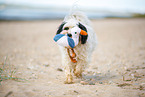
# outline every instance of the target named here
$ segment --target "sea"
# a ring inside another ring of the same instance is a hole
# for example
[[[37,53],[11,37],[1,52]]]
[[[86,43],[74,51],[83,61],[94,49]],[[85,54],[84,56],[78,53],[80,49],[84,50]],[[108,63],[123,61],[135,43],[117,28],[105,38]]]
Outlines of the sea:
[[[90,0],[84,0],[83,4],[82,2],[72,3],[75,1],[69,2],[68,2],[69,0],[46,0],[0,0],[0,20],[37,20],[56,19],[61,19],[65,17],[65,15],[69,14],[71,10],[72,11],[81,11],[85,13],[89,18],[94,19],[100,19],[104,18],[113,17],[127,18],[131,17],[135,14],[145,14],[145,0],[116,0],[119,2],[115,2],[115,0],[93,0],[92,1],[90,4]],[[125,2],[122,2],[123,1]]]

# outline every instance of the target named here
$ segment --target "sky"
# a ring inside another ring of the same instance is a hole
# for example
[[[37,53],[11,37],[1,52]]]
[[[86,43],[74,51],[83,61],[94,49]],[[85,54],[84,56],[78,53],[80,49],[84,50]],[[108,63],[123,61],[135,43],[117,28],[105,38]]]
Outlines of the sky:
[[[77,4],[79,7],[89,9],[93,9],[94,11],[94,9],[98,10],[98,9],[114,11],[118,11],[123,12],[123,11],[132,12],[137,12],[143,14],[145,13],[145,0],[0,0],[0,2],[4,2],[8,4],[16,4],[27,5],[43,7],[53,6],[56,7],[70,7],[75,3],[73,2],[77,2],[74,4]]]

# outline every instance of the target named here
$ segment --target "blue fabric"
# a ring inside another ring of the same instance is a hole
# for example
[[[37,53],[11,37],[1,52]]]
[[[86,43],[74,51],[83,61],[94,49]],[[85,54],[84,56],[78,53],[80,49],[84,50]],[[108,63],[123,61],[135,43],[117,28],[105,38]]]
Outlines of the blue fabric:
[[[68,43],[71,48],[74,48],[75,47],[75,43],[73,39],[69,37],[66,39],[68,39]]]
[[[52,39],[56,42],[61,38],[66,35],[63,34],[59,34],[55,35],[56,36]]]

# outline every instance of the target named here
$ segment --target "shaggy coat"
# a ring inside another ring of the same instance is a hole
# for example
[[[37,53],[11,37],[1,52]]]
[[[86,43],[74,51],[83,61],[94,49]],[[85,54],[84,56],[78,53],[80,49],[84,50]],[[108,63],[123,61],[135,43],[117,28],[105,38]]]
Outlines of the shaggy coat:
[[[77,61],[73,62],[70,58],[69,52],[70,53],[72,53],[70,49],[60,46],[59,47],[61,52],[62,58],[62,65],[64,66],[65,76],[66,74],[66,79],[65,83],[73,83],[73,75],[75,75],[77,77],[82,77],[82,73],[87,65],[88,65],[91,59],[91,55],[97,43],[96,36],[96,34],[92,28],[89,20],[83,13],[79,12],[74,12],[65,17],[63,22],[62,23],[59,27],[56,34],[60,34],[63,31],[67,32],[64,34],[68,34],[71,38],[70,29],[76,26],[77,26],[81,29],[87,32],[88,35],[82,35],[78,34],[80,38],[77,46],[73,48],[73,50],[75,54],[75,60]]]

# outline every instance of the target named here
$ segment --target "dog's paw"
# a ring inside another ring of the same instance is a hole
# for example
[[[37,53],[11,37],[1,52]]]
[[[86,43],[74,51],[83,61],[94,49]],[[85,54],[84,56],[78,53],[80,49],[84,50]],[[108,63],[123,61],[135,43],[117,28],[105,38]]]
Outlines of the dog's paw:
[[[75,82],[71,81],[64,81],[64,84],[73,84]]]
[[[68,84],[73,84],[73,76],[70,74],[68,74],[66,78],[66,81],[63,83]]]
[[[82,73],[78,72],[74,72],[74,75],[78,78],[82,78]]]

